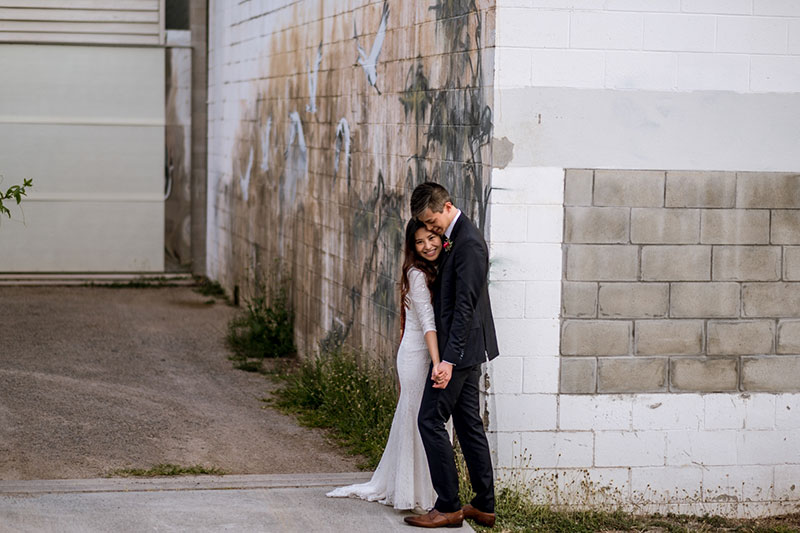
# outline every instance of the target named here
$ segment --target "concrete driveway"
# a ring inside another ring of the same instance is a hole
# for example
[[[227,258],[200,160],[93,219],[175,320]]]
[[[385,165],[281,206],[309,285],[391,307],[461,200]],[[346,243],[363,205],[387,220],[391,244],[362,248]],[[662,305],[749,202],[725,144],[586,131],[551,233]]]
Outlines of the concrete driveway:
[[[354,472],[358,462],[326,442],[323,432],[299,427],[292,418],[270,409],[260,400],[275,386],[262,376],[233,369],[224,342],[227,323],[237,309],[194,292],[190,287],[145,288],[59,287],[0,287],[0,480],[96,478],[120,468],[148,468],[159,463],[215,467],[233,474],[264,474]]]
[[[163,531],[198,532],[408,532],[414,530],[402,522],[406,514],[377,503],[324,497],[330,488],[368,480],[370,472],[356,472],[356,460],[327,442],[323,432],[299,427],[294,420],[275,411],[261,401],[274,387],[265,377],[233,369],[224,342],[226,325],[237,310],[183,287],[137,289],[86,287],[0,287],[0,532],[62,533]],[[99,478],[119,468],[147,468],[160,463],[221,468],[229,475],[168,478]],[[459,531],[473,531],[466,522]]]

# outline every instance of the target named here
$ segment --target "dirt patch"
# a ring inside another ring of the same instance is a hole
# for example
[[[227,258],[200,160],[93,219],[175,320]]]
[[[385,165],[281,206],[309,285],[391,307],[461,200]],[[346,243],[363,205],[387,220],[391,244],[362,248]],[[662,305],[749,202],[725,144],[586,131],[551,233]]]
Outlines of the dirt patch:
[[[355,471],[357,462],[326,442],[323,432],[299,427],[294,420],[267,407],[261,401],[275,386],[263,377],[233,369],[224,342],[227,322],[236,311],[222,302],[208,304],[209,297],[195,293],[190,288],[118,289],[83,287],[1,287],[0,303],[3,307],[3,341],[0,345],[0,480],[90,478],[121,468],[147,468],[160,463],[213,466],[235,474],[338,472]]]

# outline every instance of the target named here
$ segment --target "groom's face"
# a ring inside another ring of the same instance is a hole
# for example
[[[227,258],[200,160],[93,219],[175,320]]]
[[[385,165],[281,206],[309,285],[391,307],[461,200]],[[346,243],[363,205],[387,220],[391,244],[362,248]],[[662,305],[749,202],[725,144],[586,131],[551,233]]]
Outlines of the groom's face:
[[[456,210],[452,203],[446,202],[441,212],[433,212],[430,208],[426,208],[419,217],[420,222],[424,223],[428,230],[442,236],[456,214]]]

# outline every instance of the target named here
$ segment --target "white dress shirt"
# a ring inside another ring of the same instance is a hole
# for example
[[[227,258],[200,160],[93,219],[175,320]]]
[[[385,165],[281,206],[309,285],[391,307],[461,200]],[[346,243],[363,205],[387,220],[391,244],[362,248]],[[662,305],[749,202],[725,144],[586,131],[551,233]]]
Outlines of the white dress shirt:
[[[445,237],[449,239],[454,227],[456,222],[461,214],[461,210],[456,208],[457,210],[456,214],[444,233]]]

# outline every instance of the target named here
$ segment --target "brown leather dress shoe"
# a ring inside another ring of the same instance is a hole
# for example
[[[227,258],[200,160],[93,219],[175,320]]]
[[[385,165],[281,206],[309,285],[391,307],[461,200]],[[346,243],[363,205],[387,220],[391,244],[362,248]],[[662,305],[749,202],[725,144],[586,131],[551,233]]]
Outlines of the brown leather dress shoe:
[[[464,518],[472,519],[481,525],[491,528],[495,523],[496,516],[495,513],[489,513],[483,512],[474,507],[469,503],[462,508]]]
[[[420,516],[409,516],[404,518],[405,522],[413,526],[427,528],[450,527],[461,527],[464,516],[462,509],[452,513],[443,513],[434,509],[424,515]]]

